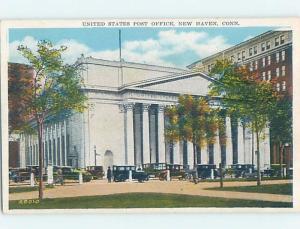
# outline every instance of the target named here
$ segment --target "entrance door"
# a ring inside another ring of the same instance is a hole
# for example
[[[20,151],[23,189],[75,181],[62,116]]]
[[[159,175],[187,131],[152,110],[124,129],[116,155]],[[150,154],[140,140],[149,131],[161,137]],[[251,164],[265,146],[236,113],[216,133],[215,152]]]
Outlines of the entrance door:
[[[107,150],[104,155],[104,162],[103,167],[105,174],[109,166],[110,166],[112,170],[113,162],[113,153],[109,150]]]

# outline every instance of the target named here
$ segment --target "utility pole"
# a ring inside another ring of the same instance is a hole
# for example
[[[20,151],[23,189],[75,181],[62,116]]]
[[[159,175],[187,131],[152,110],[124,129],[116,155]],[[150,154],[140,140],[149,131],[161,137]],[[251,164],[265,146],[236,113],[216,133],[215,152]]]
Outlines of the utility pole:
[[[100,154],[97,154],[96,149],[96,145],[94,145],[94,156],[95,162],[95,166],[97,166],[96,162],[97,156],[100,156]]]
[[[222,163],[219,163],[219,167],[220,181],[220,188],[223,188],[223,172]]]
[[[119,28],[119,54],[120,70],[121,84],[120,86],[124,85],[123,84],[123,74],[122,59],[122,45],[121,41],[122,43],[121,35],[121,31]]]

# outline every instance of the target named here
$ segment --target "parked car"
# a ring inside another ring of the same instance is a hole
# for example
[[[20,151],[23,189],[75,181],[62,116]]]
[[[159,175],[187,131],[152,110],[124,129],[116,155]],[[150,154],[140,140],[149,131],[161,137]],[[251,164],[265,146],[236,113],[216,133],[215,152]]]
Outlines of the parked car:
[[[89,172],[84,170],[76,169],[71,168],[73,167],[67,166],[53,166],[53,172],[54,180],[56,179],[58,175],[57,172],[58,169],[61,169],[62,172],[62,176],[64,180],[78,180],[79,178],[79,174],[82,173],[83,182],[88,182],[92,180],[93,178],[92,174]]]
[[[26,180],[29,180],[30,178],[30,170],[27,168],[17,168],[15,169],[9,169],[9,180],[16,182],[14,183],[22,182]]]
[[[167,167],[167,164],[165,163],[146,163],[148,164],[143,164],[144,173],[145,172],[150,176],[148,177],[157,178],[162,179],[159,177],[161,177],[163,172],[166,171]]]
[[[102,179],[104,175],[104,173],[103,166],[88,166],[87,169],[87,171],[91,173],[93,177],[93,179]]]
[[[171,179],[176,178],[181,180],[185,178],[186,171],[188,170],[188,167],[178,164],[167,164],[167,170],[170,170],[170,177]]]
[[[198,177],[202,179],[206,179],[211,177],[211,170],[213,170],[214,176],[215,177],[219,177],[219,173],[217,169],[216,170],[216,165],[214,164],[199,164],[198,163],[197,168]]]
[[[254,167],[254,165],[250,164],[235,164],[231,166],[232,170],[233,170],[233,174],[235,178],[240,178],[249,177],[250,174],[255,174]]]
[[[132,179],[135,179],[141,182],[149,180],[149,175],[141,169],[136,170],[136,166],[113,166],[113,180],[116,182],[123,182],[129,179],[129,171],[132,171]]]

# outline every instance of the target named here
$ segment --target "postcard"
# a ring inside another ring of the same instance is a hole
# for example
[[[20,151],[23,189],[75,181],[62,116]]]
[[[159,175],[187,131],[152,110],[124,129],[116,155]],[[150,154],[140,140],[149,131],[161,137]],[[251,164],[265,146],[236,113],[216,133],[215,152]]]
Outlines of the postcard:
[[[300,157],[297,153],[299,101],[298,78],[293,77],[300,69],[300,61],[296,58],[300,51],[300,20],[296,18],[254,18],[250,19],[234,18],[195,18],[191,19],[117,19],[73,20],[1,20],[1,97],[2,157],[2,206],[5,213],[89,212],[121,213],[142,212],[293,212],[299,210],[299,181]]]

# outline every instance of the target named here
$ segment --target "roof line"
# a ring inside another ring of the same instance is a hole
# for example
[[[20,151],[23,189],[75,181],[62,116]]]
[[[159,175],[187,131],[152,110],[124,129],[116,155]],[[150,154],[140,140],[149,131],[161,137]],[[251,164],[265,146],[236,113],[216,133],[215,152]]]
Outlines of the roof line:
[[[231,50],[232,49],[236,48],[243,45],[247,43],[255,40],[261,37],[271,34],[275,32],[282,32],[282,30],[278,30],[274,29],[276,30],[270,30],[256,36],[247,40],[241,42],[228,48],[213,54],[199,60],[194,62],[191,64],[186,66],[187,68],[191,68],[194,65],[206,59],[211,58],[214,56],[218,56],[218,55]],[[289,29],[288,31],[290,31]]]

